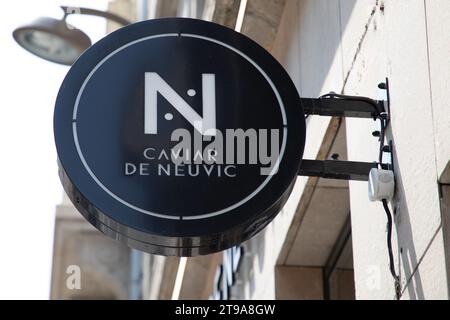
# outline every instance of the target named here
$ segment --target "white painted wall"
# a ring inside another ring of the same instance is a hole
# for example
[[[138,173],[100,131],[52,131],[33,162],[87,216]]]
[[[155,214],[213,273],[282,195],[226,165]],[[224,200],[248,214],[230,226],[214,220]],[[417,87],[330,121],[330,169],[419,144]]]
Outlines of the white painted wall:
[[[442,123],[448,122],[449,116],[443,109],[435,110],[434,116],[441,118],[439,128],[433,118],[428,53],[426,18],[425,4],[424,0],[386,0],[384,13],[378,6],[368,27],[368,31],[362,40],[361,47],[345,89],[346,93],[374,96],[377,82],[382,81],[385,76],[389,77],[391,88],[391,128],[389,136],[394,142],[397,194],[393,207],[396,212],[396,234],[394,235],[396,266],[400,273],[402,289],[410,299],[448,298],[447,281],[441,229],[441,215],[439,205],[437,155],[449,160],[449,155],[442,151],[436,152],[435,133],[450,137],[450,126],[445,127]],[[368,202],[364,184],[352,182],[350,186],[356,288],[357,298],[394,298],[394,283],[389,273],[385,237],[385,216],[380,204]],[[376,158],[377,146],[366,142],[370,140],[369,128],[360,120],[347,121],[349,159],[370,161]],[[364,33],[365,26],[353,21],[364,21],[361,15],[369,17],[369,12],[355,9],[344,33]],[[450,22],[445,22],[441,27],[432,29],[431,33],[441,33],[450,27]],[[449,74],[441,69],[439,76],[449,79]],[[379,276],[379,285],[374,284],[373,278]]]
[[[283,64],[290,74],[302,96],[315,97],[330,91],[343,91],[347,94],[379,98],[378,83],[389,77],[391,88],[391,125],[388,136],[394,140],[397,193],[392,209],[396,212],[396,224],[393,238],[397,272],[400,272],[403,299],[448,298],[448,281],[446,273],[438,187],[438,179],[450,158],[450,71],[450,0],[288,0],[274,48],[274,54]],[[394,283],[389,271],[386,237],[386,217],[381,204],[368,202],[366,182],[350,182],[350,189],[356,293],[357,299],[391,299],[395,298]],[[305,178],[299,178],[291,198],[283,211],[254,243],[263,243],[256,249],[265,254],[254,258],[252,273],[253,278],[251,298],[274,298],[274,266],[305,183]],[[378,141],[370,135],[379,125],[372,120],[348,119],[347,124],[348,159],[358,161],[376,161],[378,156]],[[328,118],[312,117],[308,124],[306,158],[314,158],[329,122]]]
[[[449,114],[450,106],[450,43],[449,39],[450,27],[450,1],[446,0],[426,0],[425,4],[429,62],[429,71],[430,81],[433,124],[435,137],[436,159],[438,176],[440,177],[450,158],[450,118]],[[450,184],[450,181],[445,182]]]

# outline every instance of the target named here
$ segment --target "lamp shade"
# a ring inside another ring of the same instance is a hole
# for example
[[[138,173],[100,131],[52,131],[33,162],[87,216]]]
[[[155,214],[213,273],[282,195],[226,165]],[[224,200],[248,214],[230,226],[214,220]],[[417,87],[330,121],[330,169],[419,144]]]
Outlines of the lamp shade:
[[[13,36],[17,43],[25,49],[37,56],[49,61],[65,65],[72,65],[83,52],[92,45],[91,40],[86,34],[79,30],[74,28],[70,28],[65,21],[52,18],[43,17],[35,20],[29,24],[18,28],[13,32]]]

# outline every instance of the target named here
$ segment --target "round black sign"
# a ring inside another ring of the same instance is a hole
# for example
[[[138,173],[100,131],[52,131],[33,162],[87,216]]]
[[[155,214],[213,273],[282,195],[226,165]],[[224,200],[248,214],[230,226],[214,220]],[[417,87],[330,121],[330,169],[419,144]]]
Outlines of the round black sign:
[[[209,22],[179,18],[171,18],[140,22],[121,29],[109,35],[86,51],[71,68],[62,85],[56,103],[54,119],[55,138],[60,164],[60,174],[65,190],[79,211],[100,231],[133,247],[153,254],[188,256],[211,253],[236,245],[260,231],[275,217],[289,196],[301,162],[305,140],[305,120],[299,97],[294,85],[280,64],[264,49],[248,38],[232,30]]]

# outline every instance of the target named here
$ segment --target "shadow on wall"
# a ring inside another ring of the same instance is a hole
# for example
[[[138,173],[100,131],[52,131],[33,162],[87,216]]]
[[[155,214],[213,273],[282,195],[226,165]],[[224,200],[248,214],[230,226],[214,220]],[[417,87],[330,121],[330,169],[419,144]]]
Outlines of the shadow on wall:
[[[409,300],[421,300],[425,299],[420,273],[418,269],[418,259],[416,249],[414,244],[413,235],[409,213],[403,182],[401,170],[396,156],[395,145],[395,141],[393,141],[394,157],[394,169],[396,177],[396,188],[395,197],[393,201],[396,205],[394,209],[394,215],[395,227],[398,235],[400,229],[397,225],[401,223],[401,237],[397,236],[398,254],[398,262],[396,267],[396,271],[400,278],[401,284],[401,295],[408,291]],[[429,242],[432,243],[433,239]]]
[[[356,4],[357,0],[341,0],[337,1],[321,0],[302,0],[298,1],[292,1],[296,7],[293,11],[298,13],[296,29],[291,26],[285,26],[290,34],[290,40],[286,43],[296,43],[298,46],[298,57],[285,57],[288,65],[296,63],[289,58],[297,59],[297,69],[298,74],[293,76],[301,95],[307,97],[316,97],[329,91],[342,92],[345,85],[345,79],[350,71],[351,66],[344,66],[342,47],[341,44],[342,36],[346,28]],[[357,54],[357,46],[355,46],[355,57]],[[365,30],[361,30],[361,36],[363,36]],[[293,13],[285,13],[290,16]]]
[[[306,97],[316,97],[328,91],[343,92],[345,88],[347,76],[352,72],[352,65],[358,56],[361,44],[367,31],[362,24],[360,37],[354,37],[361,43],[352,43],[353,47],[342,48],[341,44],[342,38],[357,4],[357,0],[340,0],[336,1],[322,0],[287,0],[285,9],[273,51],[274,55],[281,61],[299,90],[300,95]],[[425,299],[420,271],[416,270],[419,260],[414,242],[410,216],[402,180],[402,174],[399,168],[397,159],[395,159],[395,166],[397,186],[395,204],[395,227],[402,237],[397,237],[399,251],[398,256],[397,272],[402,272],[400,276],[402,289],[402,294],[407,294],[410,299]],[[367,1],[367,22],[371,21],[374,13],[373,9],[380,5],[380,0]],[[343,48],[349,60],[344,62],[344,53]],[[361,6],[361,0],[358,4],[358,11]]]
[[[341,45],[342,35],[354,10],[357,0],[286,0],[285,6],[272,52],[274,56],[278,59],[289,73],[301,96],[308,97],[317,97],[330,91],[342,92],[345,85],[345,79],[351,68],[345,70]],[[266,241],[268,241],[267,246],[271,246],[270,241],[272,234],[267,235],[267,228],[246,243],[247,254],[252,255],[251,260],[249,286],[251,298],[256,290],[255,276],[264,272],[264,268],[274,268],[274,265],[265,265]],[[358,46],[355,45],[354,57],[358,55]],[[368,6],[369,9],[367,13],[369,17],[373,8]],[[364,34],[365,30],[361,27],[361,38]],[[377,0],[373,0],[374,7]],[[336,76],[330,78],[331,74]]]

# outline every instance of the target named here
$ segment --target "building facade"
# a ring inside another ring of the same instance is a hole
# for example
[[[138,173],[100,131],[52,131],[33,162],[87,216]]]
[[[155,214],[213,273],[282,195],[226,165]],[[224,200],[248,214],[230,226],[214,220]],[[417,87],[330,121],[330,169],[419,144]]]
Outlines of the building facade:
[[[60,212],[76,210],[66,201],[57,211],[52,298],[59,298],[218,299],[389,299],[448,299],[449,295],[450,151],[450,43],[447,39],[450,32],[450,2],[446,0],[158,0],[137,1],[129,0],[111,1],[110,10],[134,20],[173,16],[192,17],[216,22],[246,34],[271,52],[287,70],[302,97],[316,97],[331,92],[385,99],[386,91],[378,88],[378,84],[389,79],[391,120],[387,132],[387,140],[392,142],[396,189],[395,196],[389,207],[394,216],[393,249],[395,271],[399,276],[398,288],[390,272],[386,233],[386,215],[381,202],[369,202],[366,182],[328,180],[314,177],[299,177],[287,204],[271,224],[259,234],[238,247],[212,255],[188,258],[154,256],[125,248],[92,229],[97,238],[90,240],[83,235],[89,227],[69,228],[63,226],[88,225],[85,221],[69,222]],[[379,141],[371,135],[380,125],[371,120],[310,116],[307,121],[307,138],[304,159],[334,159],[373,162],[378,160]],[[85,268],[90,283],[99,283],[95,290],[74,292],[66,288],[67,266],[80,264],[82,280]],[[86,252],[95,250],[117,252],[98,262]],[[116,27],[109,24],[109,31]]]

